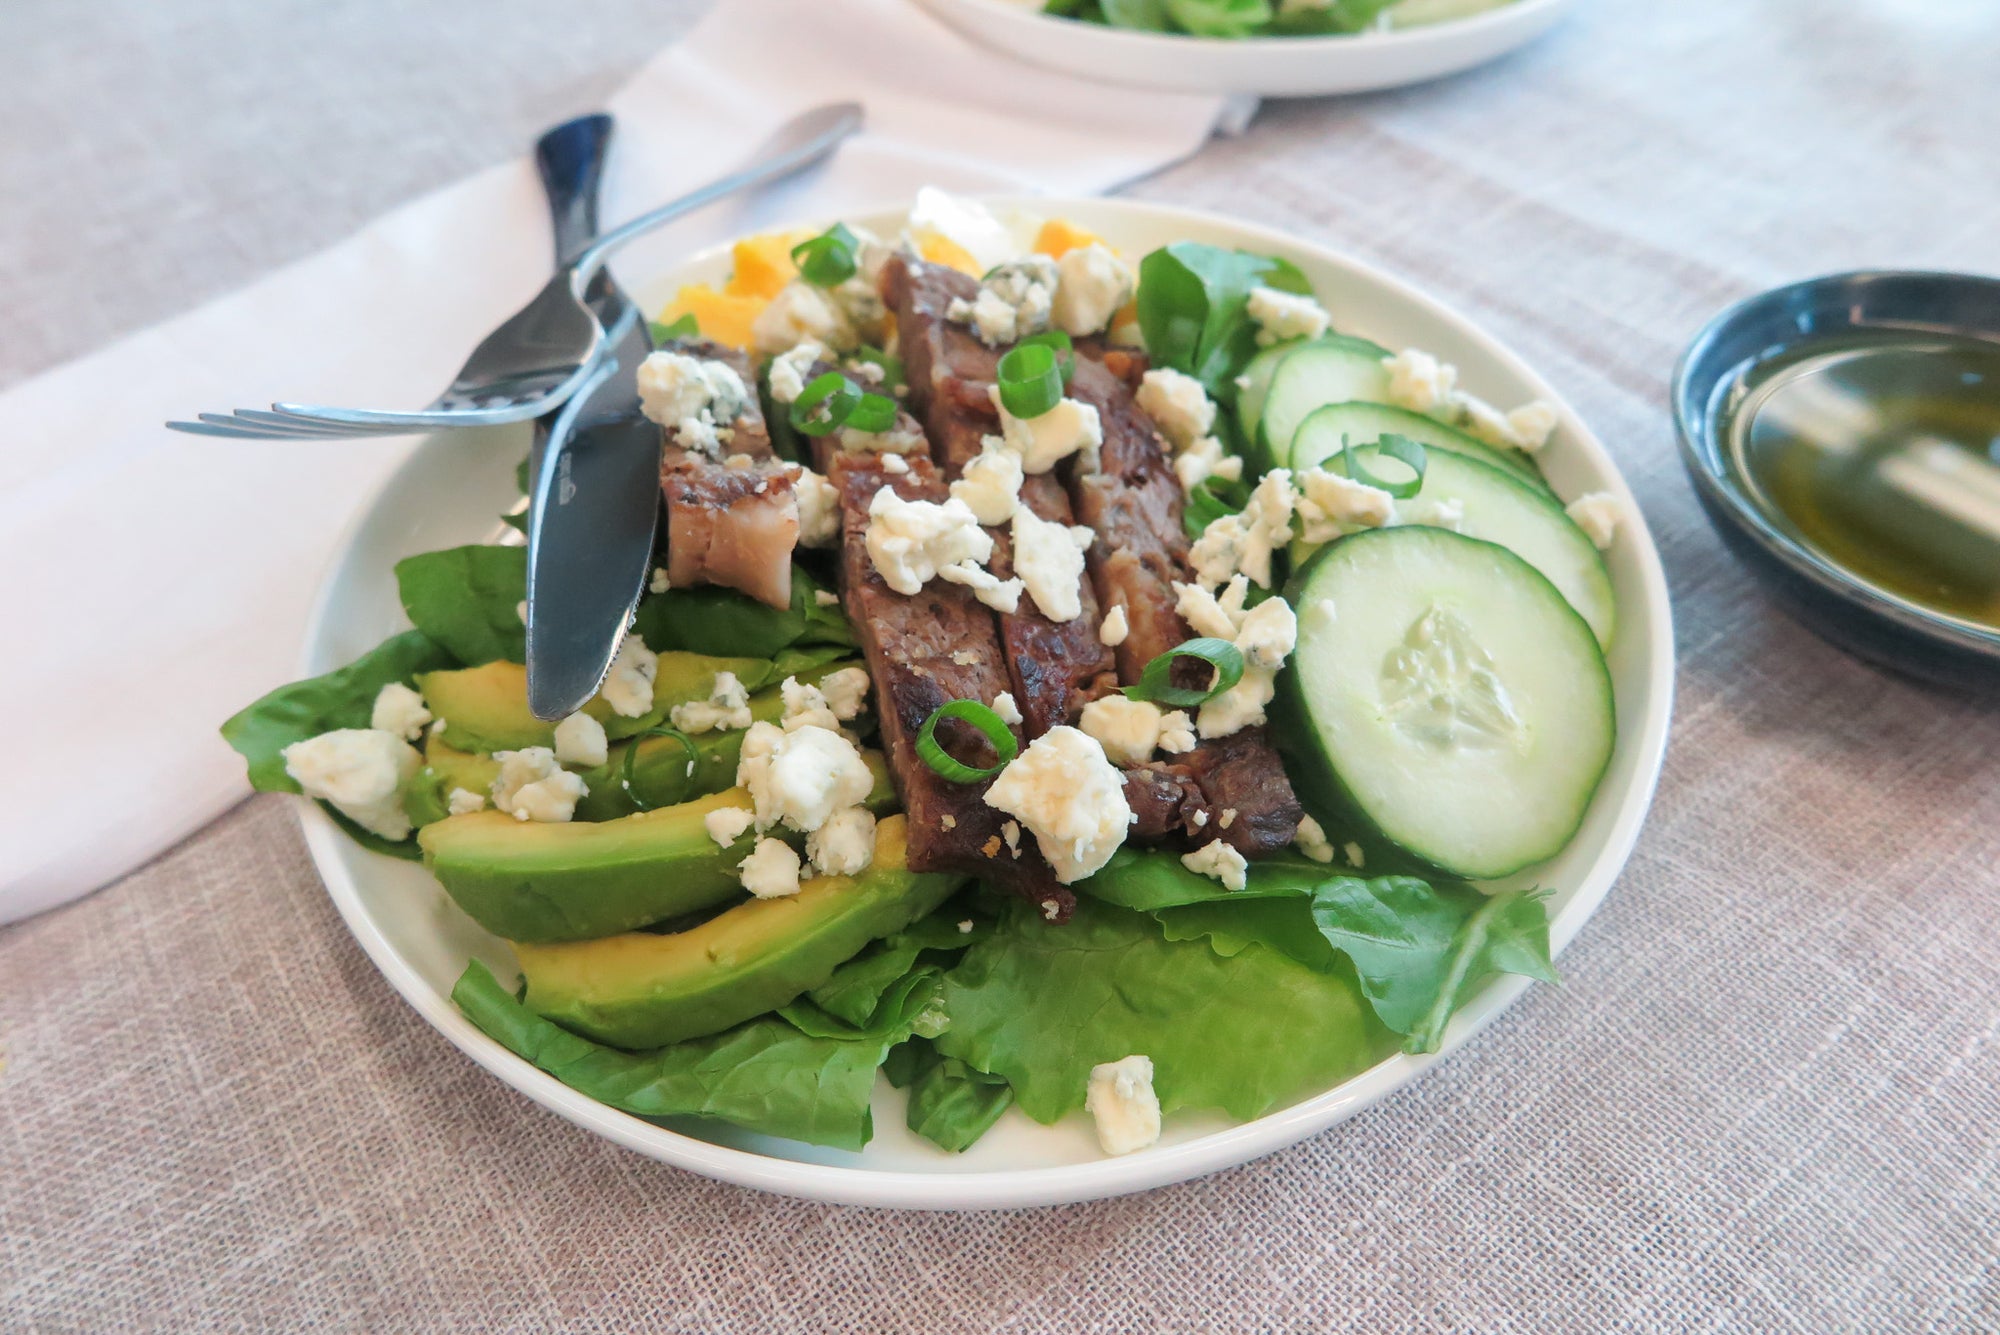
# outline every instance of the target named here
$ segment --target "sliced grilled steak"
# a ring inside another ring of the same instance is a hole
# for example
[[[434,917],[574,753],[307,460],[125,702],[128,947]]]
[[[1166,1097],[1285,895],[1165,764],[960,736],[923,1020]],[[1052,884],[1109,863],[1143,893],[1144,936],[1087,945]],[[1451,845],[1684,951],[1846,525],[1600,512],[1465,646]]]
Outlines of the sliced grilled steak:
[[[888,485],[906,500],[944,501],[949,493],[943,478],[929,458],[912,458],[907,473],[889,473],[874,454],[841,454],[832,460],[832,480],[840,490],[843,524],[841,585],[845,610],[861,638],[864,656],[875,686],[883,747],[908,819],[908,856],[911,869],[961,871],[989,879],[1055,910],[1051,917],[1065,920],[1075,905],[1072,893],[1061,887],[1025,832],[1009,847],[1002,830],[1010,818],[983,801],[986,783],[960,784],[947,781],[918,757],[914,745],[924,723],[938,707],[957,698],[988,702],[1011,686],[993,614],[962,586],[932,579],[914,596],[899,595],[882,580],[865,548],[869,506],[879,489]],[[936,731],[948,751],[976,767],[993,764],[993,748],[977,730],[952,719]]]
[[[787,466],[774,457],[767,426],[753,391],[744,413],[728,427],[721,449],[738,461],[734,467],[679,439],[679,433],[668,427],[661,469],[661,488],[666,507],[669,580],[677,586],[711,583],[740,590],[774,607],[790,606],[792,558],[799,534],[798,511]],[[705,340],[673,340],[665,349],[731,366],[747,386],[755,386],[755,374],[747,356],[737,350]]]
[[[1001,430],[991,395],[1000,353],[945,317],[952,299],[976,297],[979,283],[959,271],[898,255],[884,267],[884,298],[896,315],[899,345],[910,387],[910,404],[922,418],[946,478],[956,478],[981,451],[983,438]],[[1089,581],[1081,588],[1081,614],[1068,622],[1051,622],[1025,595],[1017,612],[998,616],[1012,691],[1031,739],[1058,725],[1074,723],[1084,704],[1113,685],[1113,654],[1097,640],[1102,611]],[[1066,490],[1052,473],[1027,477],[1021,490],[1021,502],[1040,519],[1067,525],[1077,522]],[[1006,528],[995,528],[995,553],[988,567],[1002,579],[1014,576],[1011,538]]]

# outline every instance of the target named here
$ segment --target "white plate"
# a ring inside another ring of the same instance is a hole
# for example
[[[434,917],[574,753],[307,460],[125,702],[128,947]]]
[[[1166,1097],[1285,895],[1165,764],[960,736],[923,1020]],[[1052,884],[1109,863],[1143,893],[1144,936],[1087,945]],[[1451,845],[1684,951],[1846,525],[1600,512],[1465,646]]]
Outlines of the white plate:
[[[840,1152],[695,1123],[669,1130],[612,1110],[559,1084],[486,1037],[453,1008],[448,993],[471,956],[485,960],[504,981],[519,976],[510,949],[465,918],[422,867],[362,850],[313,805],[301,802],[308,845],[333,898],[357,939],[394,987],[455,1045],[506,1083],[563,1116],[644,1154],[719,1179],[798,1196],[874,1206],[988,1208],[1071,1202],[1142,1190],[1245,1162],[1331,1126],[1398,1088],[1459,1047],[1527,987],[1523,979],[1490,981],[1453,1022],[1437,1057],[1395,1056],[1355,1078],[1245,1125],[1208,1115],[1173,1115],[1159,1145],[1120,1159],[1101,1158],[1084,1114],[1045,1128],[1013,1110],[969,1153],[949,1155],[905,1130],[901,1094],[878,1082],[874,1141],[861,1153]],[[1552,887],[1552,945],[1560,952],[1600,902],[1625,862],[1650,803],[1663,754],[1671,703],[1673,648],[1667,593],[1658,556],[1620,475],[1583,423],[1566,408],[1544,463],[1561,495],[1608,490],[1624,500],[1630,517],[1608,557],[1619,604],[1619,629],[1610,659],[1621,735],[1604,784],[1571,848],[1523,880]],[[406,625],[391,569],[405,555],[489,538],[497,516],[518,499],[512,475],[526,448],[525,429],[441,434],[423,443],[357,523],[326,578],[309,629],[304,671],[316,675],[352,660]],[[1221,217],[1123,201],[1035,199],[1021,206],[1074,220],[1135,257],[1171,240],[1203,241],[1284,256],[1299,264],[1342,328],[1392,347],[1420,346],[1456,363],[1469,390],[1506,405],[1555,394],[1524,365],[1469,323],[1396,279],[1339,254]],[[729,265],[724,247],[635,289],[651,311],[683,281],[721,280]],[[892,234],[901,214],[850,217]]]
[[[1220,39],[1134,31],[1055,17],[1003,0],[917,0],[935,15],[974,39],[1030,63],[1096,80],[1172,92],[1293,97],[1355,93],[1413,84],[1457,73],[1497,58],[1540,35],[1560,17],[1570,0],[1519,0],[1469,17],[1409,28],[1333,36]]]

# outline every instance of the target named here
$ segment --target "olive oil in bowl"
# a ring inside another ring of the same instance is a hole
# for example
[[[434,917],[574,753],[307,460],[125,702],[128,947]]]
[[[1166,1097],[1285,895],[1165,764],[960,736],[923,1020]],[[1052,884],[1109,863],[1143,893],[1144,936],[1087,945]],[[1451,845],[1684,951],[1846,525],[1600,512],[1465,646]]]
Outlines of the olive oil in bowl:
[[[2000,631],[2000,342],[1880,327],[1834,338],[1810,340],[1747,369],[1721,435],[1743,486],[1772,523],[1796,541],[1879,590],[1941,615]]]

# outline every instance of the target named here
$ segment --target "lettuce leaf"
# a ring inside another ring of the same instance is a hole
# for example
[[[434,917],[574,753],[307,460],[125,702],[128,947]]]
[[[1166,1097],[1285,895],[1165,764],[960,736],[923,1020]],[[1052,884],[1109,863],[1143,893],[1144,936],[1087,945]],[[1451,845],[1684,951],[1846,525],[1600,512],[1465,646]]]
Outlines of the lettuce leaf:
[[[1229,38],[1247,36],[1269,23],[1274,15],[1270,0],[1163,0],[1167,13],[1181,30],[1196,36]]]
[[[991,935],[991,926],[946,905],[944,909],[876,943],[868,952],[838,968],[828,982],[806,994],[809,1001],[824,1011],[854,1025],[866,1024],[876,1012],[883,997],[904,979],[927,952],[959,951]],[[971,932],[960,932],[959,922],[971,922]]]
[[[674,589],[642,598],[637,611],[636,627],[648,646],[656,651],[686,650],[715,655],[774,659],[787,648],[821,645],[853,646],[858,642],[838,603],[821,606],[816,595],[822,587],[803,567],[794,565],[791,607],[780,611],[734,590],[708,585]]]
[[[689,1116],[723,1121],[761,1133],[850,1150],[860,1150],[872,1136],[870,1101],[877,1070],[890,1048],[908,1038],[935,997],[935,981],[912,987],[900,1006],[877,1027],[836,1035],[808,1033],[779,1016],[764,1016],[719,1034],[641,1053],[621,1051],[583,1039],[530,1012],[479,962],[473,961],[452,991],[453,1000],[477,1027],[517,1055],[576,1090],[611,1107],[648,1119]]]
[[[526,630],[518,608],[525,597],[526,553],[525,547],[470,545],[415,555],[397,563],[395,570],[401,601],[413,625],[449,651],[462,665],[471,666],[501,660],[524,662]]]
[[[885,1061],[883,1070],[894,1085],[908,1088],[906,1126],[954,1154],[969,1148],[993,1125],[1013,1101],[1013,1091],[1004,1079],[978,1071],[961,1061],[939,1055],[933,1043],[918,1037],[896,1047]]]
[[[291,744],[334,729],[370,727],[375,697],[390,682],[412,684],[417,673],[455,666],[451,654],[421,631],[412,630],[394,636],[344,668],[277,688],[228,719],[219,730],[225,741],[245,758],[251,786],[261,792],[300,792],[299,786],[286,771],[282,751]]]
[[[1211,394],[1227,398],[1233,393],[1233,378],[1256,352],[1256,326],[1246,310],[1250,290],[1275,279],[1291,287],[1298,269],[1269,257],[1192,242],[1179,242],[1156,250],[1141,260],[1137,306],[1141,330],[1152,361],[1198,378]]]
[[[939,1053],[1008,1082],[1025,1113],[1046,1123],[1082,1106],[1091,1067],[1139,1052],[1152,1058],[1162,1108],[1215,1107],[1243,1119],[1364,1070],[1394,1045],[1386,1030],[1374,1018],[1351,974],[1318,972],[1258,943],[1225,957],[1201,942],[1170,942],[1150,916],[1082,898],[1069,924],[1049,925],[1027,905],[1012,908],[992,938],[972,948],[944,978],[944,1004],[951,1026],[935,1040]]]

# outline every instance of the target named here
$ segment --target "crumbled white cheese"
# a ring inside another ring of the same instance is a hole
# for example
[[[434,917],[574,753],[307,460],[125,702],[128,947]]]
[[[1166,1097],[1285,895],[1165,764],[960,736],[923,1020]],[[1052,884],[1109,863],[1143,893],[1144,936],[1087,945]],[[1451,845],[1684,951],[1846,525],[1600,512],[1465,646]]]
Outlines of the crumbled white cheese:
[[[567,764],[592,767],[604,764],[608,757],[608,741],[606,732],[600,721],[586,713],[576,712],[558,723],[554,730],[554,753],[558,761]]]
[[[1465,514],[1463,500],[1456,498],[1439,499],[1419,497],[1397,506],[1396,521],[1401,524],[1427,526],[1462,531]]]
[[[1012,726],[1020,726],[1023,722],[1023,717],[1011,692],[1002,691],[996,695],[991,704],[992,710],[1001,721]]]
[[[980,527],[977,517],[964,501],[953,498],[941,503],[903,500],[891,487],[883,486],[871,501],[865,546],[876,569],[888,586],[901,594],[914,595],[945,566],[963,562],[982,563],[992,555],[993,539]]]
[[[1607,492],[1592,492],[1581,496],[1566,507],[1566,513],[1600,550],[1608,549],[1614,541],[1617,529],[1623,517],[1623,505],[1616,496]]]
[[[703,823],[708,836],[718,845],[726,847],[732,844],[754,824],[754,816],[751,811],[735,806],[724,806],[711,811],[704,817]]]
[[[759,830],[781,824],[808,833],[821,827],[835,811],[862,803],[873,788],[873,775],[853,741],[824,727],[806,726],[787,731],[771,723],[757,722],[745,733],[736,780],[752,796]]]
[[[895,424],[880,433],[842,427],[838,436],[839,447],[843,453],[881,455],[884,467],[898,472],[907,471],[907,459],[899,457],[896,464],[889,463],[889,456],[905,456],[927,450],[925,436],[907,419],[899,417]]]
[[[831,590],[819,589],[814,591],[815,606],[828,607],[837,605],[840,601],[839,596]]]
[[[759,899],[785,897],[798,894],[800,887],[801,862],[798,853],[781,839],[766,837],[758,840],[751,853],[738,865],[743,888]]]
[[[1046,412],[1029,419],[1018,418],[1005,409],[996,385],[989,393],[1000,415],[1004,445],[1019,455],[1023,471],[1032,475],[1047,473],[1064,458],[1082,451],[1088,461],[1104,442],[1100,415],[1094,406],[1072,398],[1062,398]]]
[[[977,563],[966,561],[940,567],[937,573],[943,580],[971,588],[979,602],[997,611],[1008,614],[1017,612],[1025,584],[1020,578],[1000,579]]]
[[[447,799],[449,814],[454,815],[462,815],[482,810],[488,805],[488,797],[484,794],[460,787],[452,790]]]
[[[1265,708],[1275,696],[1276,673],[1296,645],[1297,623],[1292,608],[1280,598],[1269,598],[1252,608],[1247,608],[1248,578],[1239,575],[1232,578],[1219,597],[1198,586],[1175,582],[1177,612],[1201,635],[1228,639],[1243,652],[1246,667],[1238,683],[1201,705],[1197,721],[1200,737],[1219,738],[1266,720]]]
[[[1013,569],[1043,616],[1054,622],[1065,623],[1082,615],[1081,584],[1085,566],[1084,553],[1095,538],[1095,531],[1084,525],[1071,526],[1042,519],[1026,506],[1016,509],[1011,528]]]
[[[783,353],[810,341],[831,349],[845,350],[859,344],[858,334],[843,308],[824,290],[800,278],[787,284],[756,317],[751,332],[753,347],[760,355]]]
[[[681,446],[717,455],[729,429],[748,409],[753,400],[737,371],[723,362],[692,357],[678,352],[663,350],[651,353],[639,366],[635,377],[644,416],[676,433]]]
[[[599,691],[600,696],[620,717],[637,718],[645,715],[653,709],[653,689],[658,670],[657,657],[636,634],[627,633]]]
[[[1230,689],[1212,698],[1201,706],[1197,718],[1198,731],[1203,738],[1214,738],[1232,735],[1244,728],[1266,722],[1266,707],[1275,697],[1276,673],[1272,670],[1246,666],[1242,678]]]
[[[1235,642],[1247,597],[1248,581],[1246,576],[1236,575],[1224,587],[1219,595],[1196,584],[1171,583],[1176,595],[1176,611],[1198,635]]]
[[[561,768],[552,749],[545,747],[532,747],[493,753],[502,766],[491,786],[493,806],[523,822],[563,823],[572,819],[577,801],[589,791],[582,777]]]
[[[866,869],[873,860],[876,826],[876,817],[862,806],[853,806],[834,812],[822,826],[807,836],[807,858],[816,870],[827,875],[855,875]]]
[[[795,676],[788,676],[781,685],[782,714],[781,726],[788,732],[809,726],[819,727],[839,733],[841,721],[831,708],[823,692],[815,685],[800,682]]]
[[[957,925],[957,930],[962,934],[971,934],[976,926],[973,920],[968,919],[960,921]]]
[[[376,729],[338,729],[291,744],[282,750],[287,774],[296,781],[307,796],[327,802],[363,828],[387,840],[402,840],[412,828],[402,803],[401,786],[422,765],[420,754],[395,732]]]
[[[1343,847],[1342,851],[1345,858],[1351,867],[1358,869],[1364,868],[1365,862],[1364,851],[1357,842],[1347,842]]]
[[[775,356],[769,365],[767,377],[772,399],[781,404],[790,404],[798,400],[810,378],[814,363],[831,358],[829,350],[817,341],[806,340]]]
[[[371,729],[392,733],[409,741],[416,741],[433,718],[421,695],[410,687],[398,682],[384,684],[376,696],[371,713]]]
[[[1107,1155],[1120,1156],[1150,1146],[1158,1140],[1161,1130],[1161,1110],[1153,1082],[1153,1064],[1147,1056],[1134,1054],[1115,1062],[1093,1066],[1088,1082],[1085,1107],[1093,1118],[1099,1144]]]
[[[1146,371],[1136,397],[1137,405],[1151,417],[1167,441],[1176,450],[1185,449],[1212,432],[1217,409],[1199,380],[1166,367]]]
[[[856,666],[841,669],[829,674],[820,681],[819,688],[828,706],[837,719],[849,722],[864,709],[871,682],[866,669]]]
[[[1506,413],[1477,397],[1462,393],[1457,396],[1462,428],[1477,439],[1494,446],[1531,452],[1542,449],[1557,423],[1556,409],[1548,403],[1538,400]]]
[[[1293,845],[1309,858],[1320,863],[1331,863],[1335,855],[1335,850],[1328,839],[1323,828],[1317,820],[1308,815],[1302,818],[1297,828]]]
[[[1124,794],[1122,777],[1097,741],[1078,729],[1059,725],[1030,744],[990,785],[983,798],[988,804],[1019,819],[1036,836],[1037,844],[1061,883],[1070,884],[1101,868],[1123,842],[1134,817]]]
[[[1103,244],[1094,243],[1067,251],[1057,262],[1059,281],[1053,301],[1053,317],[1055,325],[1076,338],[1101,333],[1132,298],[1135,282],[1131,269]]]
[[[1308,543],[1322,544],[1359,529],[1389,525],[1397,516],[1394,498],[1386,491],[1316,466],[1296,473],[1293,480],[1301,493],[1295,505],[1295,515],[1299,522],[1299,536]]]
[[[1249,667],[1277,670],[1295,649],[1297,641],[1297,621],[1291,606],[1282,597],[1271,597],[1251,608],[1241,619],[1235,642]]]
[[[1316,338],[1325,333],[1331,323],[1328,313],[1312,296],[1288,293],[1265,285],[1252,289],[1247,302],[1247,313],[1259,327],[1255,340],[1261,345],[1267,346],[1283,341],[1301,338]]]
[[[1293,539],[1291,521],[1296,501],[1289,470],[1273,469],[1259,482],[1241,514],[1223,516],[1211,522],[1190,550],[1189,559],[1204,584],[1220,584],[1240,571],[1259,586],[1269,587],[1272,580],[1272,554]]]
[[[1019,857],[1021,826],[1014,819],[1002,823],[1001,832],[1005,844],[1015,858]]]
[[[890,453],[883,456],[881,460],[881,465],[884,472],[894,475],[907,474],[909,467],[905,459],[899,454]]]
[[[1163,714],[1158,740],[1158,749],[1169,754],[1181,754],[1194,750],[1198,744],[1195,724],[1189,714],[1181,710],[1174,710]]]
[[[708,698],[677,703],[669,710],[673,727],[690,734],[717,731],[747,729],[752,722],[748,691],[732,671],[717,671]]]
[[[672,588],[668,570],[663,567],[655,567],[652,572],[648,584],[649,592],[656,595],[664,594]]]
[[[1559,415],[1554,405],[1542,400],[1534,400],[1509,412],[1506,419],[1510,431],[1520,449],[1533,453],[1544,447],[1559,423]]]
[[[1410,411],[1449,422],[1457,420],[1457,369],[1420,350],[1406,349],[1385,360],[1384,367],[1389,376],[1388,396],[1392,404]]]
[[[948,320],[970,324],[982,342],[998,347],[1050,329],[1055,291],[1060,280],[1057,263],[1041,255],[1028,255],[992,267],[983,279],[975,300],[954,299],[947,308]]]
[[[1242,891],[1247,883],[1247,862],[1242,853],[1222,840],[1218,838],[1179,858],[1182,865],[1190,871],[1215,879],[1229,891]]]
[[[1146,764],[1158,746],[1164,713],[1157,705],[1113,693],[1087,703],[1081,713],[1078,725],[1082,731],[1099,742],[1108,758],[1115,764],[1126,766]]]
[[[1025,475],[1021,455],[1008,448],[1001,437],[987,436],[982,439],[980,454],[966,464],[959,479],[949,485],[950,496],[967,504],[982,525],[995,526],[1009,522],[1015,512]]]
[[[792,475],[792,488],[798,511],[800,545],[810,547],[830,547],[838,542],[841,530],[840,491],[832,482],[810,469],[798,466]]]
[[[1124,604],[1115,604],[1104,616],[1101,622],[1098,635],[1100,643],[1107,647],[1116,647],[1122,645],[1129,636],[1129,621]]]
[[[1231,481],[1241,480],[1244,462],[1241,457],[1227,454],[1219,439],[1213,436],[1202,436],[1179,452],[1173,459],[1173,469],[1185,492],[1191,492],[1210,477]]]

